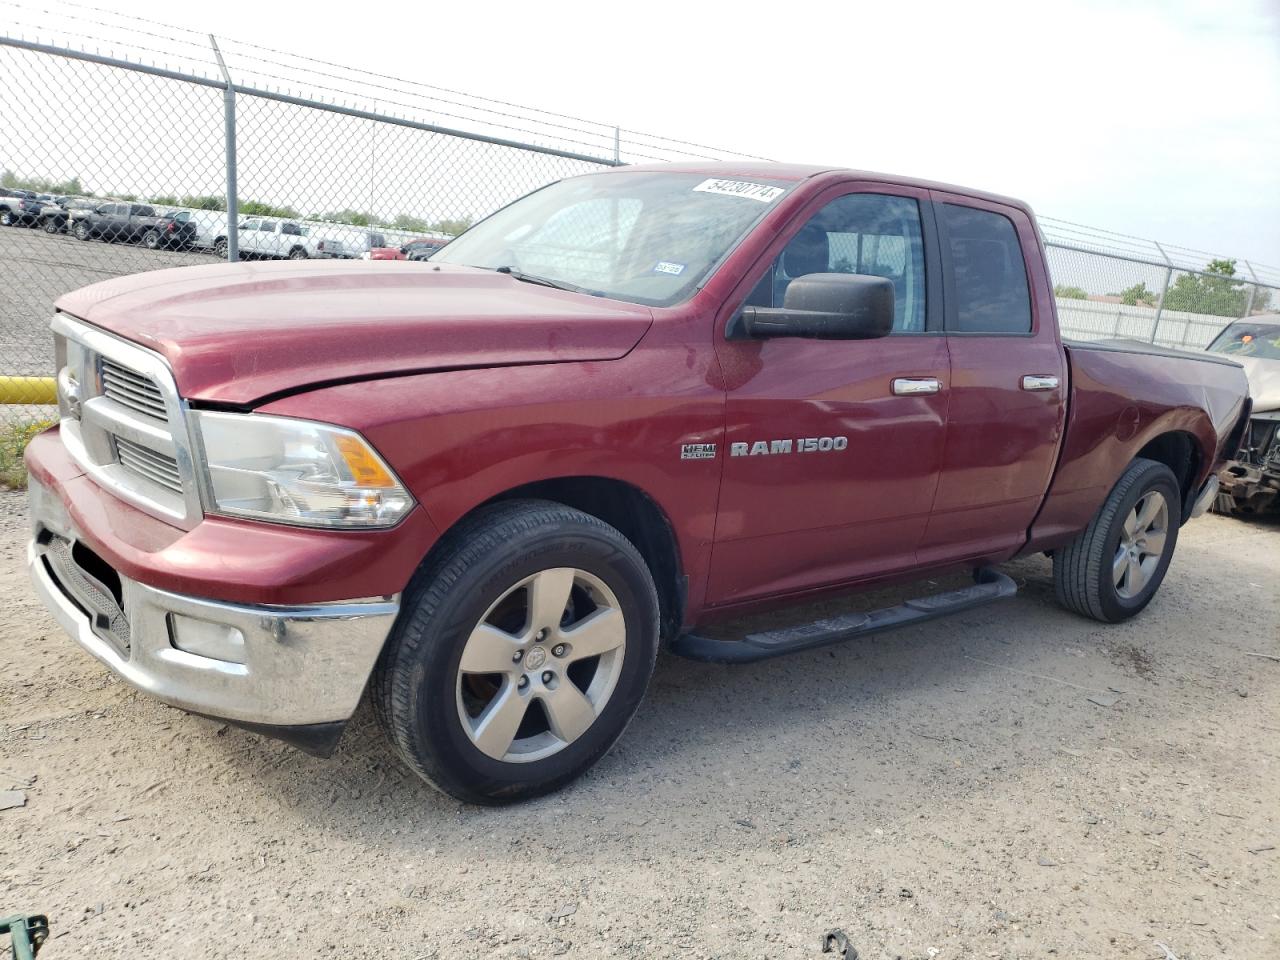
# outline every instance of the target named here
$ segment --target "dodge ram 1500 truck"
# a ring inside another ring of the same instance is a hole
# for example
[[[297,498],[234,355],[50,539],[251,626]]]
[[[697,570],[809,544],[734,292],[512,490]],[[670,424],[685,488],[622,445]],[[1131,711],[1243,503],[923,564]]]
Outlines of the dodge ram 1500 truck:
[[[627,168],[554,182],[493,214],[422,263],[290,262],[190,267],[104,281],[59,299],[53,320],[62,422],[30,443],[31,574],[41,598],[82,646],[131,684],[185,710],[227,719],[322,754],[331,750],[366,689],[391,740],[410,768],[465,801],[497,803],[547,792],[577,776],[611,748],[638,707],[661,643],[688,657],[735,663],[830,643],[1010,595],[1014,584],[992,566],[1024,553],[1051,551],[1057,596],[1073,612],[1115,623],[1144,609],[1165,576],[1183,521],[1202,512],[1216,493],[1215,469],[1242,433],[1247,381],[1238,363],[1212,353],[1170,354],[1139,345],[1063,343],[1036,221],[1024,203],[955,187],[833,168],[710,164]],[[881,610],[723,640],[698,630],[715,617],[883,581],[920,579],[951,568],[974,571],[975,584]]]

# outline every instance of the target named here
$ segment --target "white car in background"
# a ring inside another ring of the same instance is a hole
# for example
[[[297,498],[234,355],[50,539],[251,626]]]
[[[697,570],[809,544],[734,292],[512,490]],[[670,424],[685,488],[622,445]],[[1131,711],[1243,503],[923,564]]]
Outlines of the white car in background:
[[[350,257],[358,255],[358,251],[352,252],[341,239],[328,235],[328,231],[293,221],[268,218],[248,218],[240,222],[237,233],[239,254],[244,258],[300,259]],[[228,238],[224,233],[215,237],[212,247],[216,256],[223,257],[227,256]]]

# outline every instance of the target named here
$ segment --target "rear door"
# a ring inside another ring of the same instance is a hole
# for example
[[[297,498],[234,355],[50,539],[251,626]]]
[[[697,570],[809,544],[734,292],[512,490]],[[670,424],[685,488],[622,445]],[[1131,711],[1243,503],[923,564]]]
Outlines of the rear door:
[[[1020,209],[973,198],[934,191],[931,195],[941,244],[946,304],[946,330],[951,366],[951,386],[944,463],[931,518],[920,546],[920,564],[967,559],[1001,559],[1019,548],[1048,488],[1063,432],[1067,378],[1066,358],[1057,332],[1039,240],[1030,217]]]
[[[940,268],[931,256],[933,225],[926,191],[897,186],[852,183],[826,190],[795,218],[739,292],[745,300],[731,298],[714,336],[727,384],[724,470],[708,592],[711,604],[726,604],[864,578],[914,566],[916,546],[925,529],[941,467],[949,379],[946,341],[942,333]],[[725,337],[725,320],[743,305],[782,306],[788,284],[797,277],[822,271],[872,274],[892,279],[896,291],[894,334],[866,342],[798,339],[736,340]]]

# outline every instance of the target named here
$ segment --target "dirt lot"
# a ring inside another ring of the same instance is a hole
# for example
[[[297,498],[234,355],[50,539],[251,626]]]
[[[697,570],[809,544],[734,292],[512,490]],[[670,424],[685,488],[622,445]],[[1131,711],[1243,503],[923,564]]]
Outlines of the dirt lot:
[[[333,760],[319,761],[237,729],[185,715],[129,690],[63,637],[29,591],[23,568],[23,496],[0,496],[0,789],[23,789],[26,806],[0,811],[0,912],[46,911],[56,933],[41,957],[604,957],[813,958],[825,930],[840,926],[864,957],[1276,958],[1280,944],[1280,663],[1246,653],[1280,654],[1280,526],[1209,517],[1186,528],[1167,583],[1152,607],[1133,623],[1107,628],[1055,608],[1047,560],[1037,557],[1008,566],[1023,587],[1018,599],[926,626],[751,667],[724,668],[662,658],[647,703],[617,749],[583,781],[552,798],[501,811],[458,806],[403,773],[363,709]]]

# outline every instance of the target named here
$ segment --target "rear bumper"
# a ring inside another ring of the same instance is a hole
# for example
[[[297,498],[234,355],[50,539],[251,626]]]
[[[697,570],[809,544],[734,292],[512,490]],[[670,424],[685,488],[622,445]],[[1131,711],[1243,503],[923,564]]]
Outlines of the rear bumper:
[[[136,688],[186,710],[231,721],[286,739],[314,752],[328,752],[356,707],[399,608],[398,597],[299,605],[238,604],[180,594],[153,587],[114,570],[84,544],[82,533],[56,492],[32,476],[29,491],[32,538],[28,546],[28,568],[37,593],[65,630],[87,651]]]

